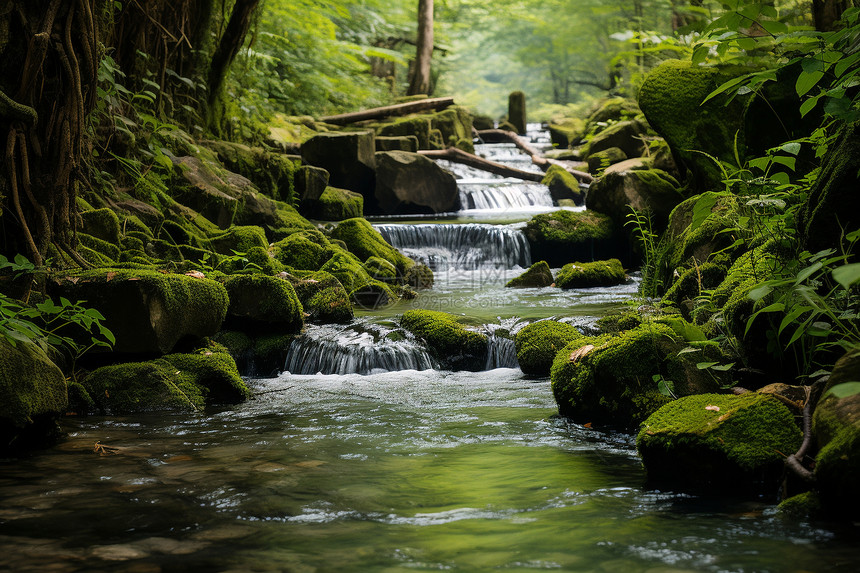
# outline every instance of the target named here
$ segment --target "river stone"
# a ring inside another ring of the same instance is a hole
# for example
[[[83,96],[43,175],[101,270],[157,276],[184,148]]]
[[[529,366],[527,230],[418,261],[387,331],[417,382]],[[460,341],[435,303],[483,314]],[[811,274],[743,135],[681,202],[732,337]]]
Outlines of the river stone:
[[[626,153],[621,149],[617,147],[610,147],[610,148],[590,154],[587,161],[589,171],[593,173],[607,169],[612,165],[623,161],[627,159]]]
[[[628,157],[640,157],[645,150],[645,145],[641,138],[647,133],[647,127],[641,122],[634,120],[629,120],[616,123],[595,135],[584,147],[588,157],[596,153],[612,148],[619,148]]]
[[[639,213],[651,213],[654,228],[658,230],[666,227],[670,213],[683,199],[678,182],[665,172],[655,169],[606,174],[591,185],[586,197],[586,206],[590,209],[608,215],[619,225],[624,224],[633,207]]]
[[[617,257],[625,251],[617,239],[615,226],[609,217],[595,211],[588,210],[579,212],[562,210],[551,213],[535,215],[527,224],[524,233],[529,243],[532,257],[539,260],[544,259],[553,267],[560,267],[575,260],[587,261],[596,258],[608,258]]]
[[[533,288],[548,287],[552,285],[554,280],[551,270],[546,261],[540,261],[535,263],[526,271],[520,275],[510,280],[505,286],[509,288]]]
[[[376,166],[374,134],[371,130],[366,132],[326,133],[317,135],[304,142],[301,147],[302,158],[305,163],[326,169],[330,175],[329,185],[346,189],[360,193],[367,198],[372,197],[375,179],[374,170]]]
[[[400,325],[419,339],[425,341],[429,353],[438,360],[443,369],[479,371],[483,369],[486,363],[488,348],[488,336],[468,330],[458,322],[455,316],[444,312],[427,310],[410,310],[403,314]]]
[[[328,187],[316,200],[307,200],[302,203],[302,213],[309,218],[325,221],[336,221],[363,216],[364,198],[361,194],[344,189],[333,187]]]
[[[551,165],[547,171],[541,183],[548,186],[552,200],[557,203],[562,200],[568,199],[573,201],[577,205],[582,205],[584,202],[584,195],[576,178],[562,166],[558,165]]]
[[[67,395],[65,378],[61,370],[52,362],[41,348],[31,342],[17,341],[14,347],[5,337],[0,337],[0,456],[14,449],[48,444],[58,434],[56,420],[65,412],[67,405]]]
[[[704,394],[685,397],[666,404],[644,422],[637,437],[637,446],[651,484],[658,487],[665,486],[693,492],[729,492],[735,495],[776,493],[784,467],[784,456],[799,449],[802,436],[790,411],[774,397],[764,394],[748,393],[738,396],[723,394]]]
[[[853,520],[860,514],[860,493],[856,490],[860,479],[860,351],[853,350],[842,357],[835,365],[822,397],[815,410],[813,418],[813,434],[819,449],[815,466],[815,476],[818,491],[825,509],[832,514]]]
[[[300,331],[303,326],[302,306],[291,283],[283,278],[256,274],[258,275],[234,275],[227,278],[224,283],[230,301],[227,314],[227,326],[237,330],[247,330],[255,333],[273,331],[281,333],[295,333]]]
[[[601,287],[612,286],[624,283],[627,278],[622,265],[618,258],[584,263],[579,262],[569,263],[561,268],[555,280],[556,286],[563,289]]]
[[[429,159],[418,154],[398,151],[376,153],[377,175],[375,196],[382,212],[389,214],[422,214],[451,212],[460,209],[459,191],[454,176]]]
[[[406,136],[377,136],[375,140],[375,147],[377,152],[382,151],[396,151],[417,152],[419,147],[418,137],[412,135]]]
[[[315,200],[319,198],[328,186],[330,176],[327,170],[309,165],[302,165],[296,172],[294,177],[295,193],[302,203],[309,200]]]
[[[172,351],[179,342],[213,335],[219,330],[226,314],[228,303],[227,292],[221,284],[210,279],[138,269],[98,269],[55,278],[55,283],[49,283],[50,293],[72,300],[86,300],[88,306],[99,310],[105,317],[104,323],[116,336],[115,353],[160,355]]]

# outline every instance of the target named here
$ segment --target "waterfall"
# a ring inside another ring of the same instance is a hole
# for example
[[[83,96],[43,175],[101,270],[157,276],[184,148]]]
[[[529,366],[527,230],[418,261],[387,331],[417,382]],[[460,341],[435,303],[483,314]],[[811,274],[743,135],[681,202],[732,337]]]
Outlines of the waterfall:
[[[426,264],[434,270],[462,269],[471,270],[482,268],[511,269],[517,266],[525,268],[531,265],[531,257],[528,242],[520,230],[507,226],[497,226],[485,224],[417,224],[411,225],[382,224],[374,226],[389,243],[415,260]]]
[[[504,181],[496,182],[482,182],[474,183],[462,180],[459,184],[459,192],[463,209],[502,209],[523,208],[535,206],[551,207],[553,203],[548,188],[544,185],[524,183],[512,183]]]
[[[398,331],[386,330],[375,324],[355,324],[348,327],[333,325],[309,325],[304,333],[291,343],[285,362],[285,370],[293,374],[368,374],[388,371],[423,370],[434,368],[435,364],[425,349]]]
[[[519,364],[517,359],[515,345],[514,341],[509,338],[498,336],[491,332],[488,336],[488,351],[485,369],[490,370],[497,368],[518,368]]]

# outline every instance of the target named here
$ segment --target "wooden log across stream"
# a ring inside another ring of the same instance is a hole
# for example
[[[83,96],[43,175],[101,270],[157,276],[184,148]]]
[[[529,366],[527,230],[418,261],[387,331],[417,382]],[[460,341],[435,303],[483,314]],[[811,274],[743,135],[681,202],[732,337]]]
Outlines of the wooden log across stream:
[[[432,159],[441,159],[463,164],[478,169],[499,175],[534,182],[542,182],[544,175],[541,173],[534,173],[514,168],[482,158],[454,147],[443,150],[420,150],[418,153]]]
[[[552,159],[544,157],[541,152],[531,145],[523,138],[516,134],[510,131],[497,129],[490,129],[477,131],[478,136],[487,143],[496,143],[508,141],[513,143],[521,150],[530,156],[533,163],[545,171],[552,165],[558,165],[570,173],[582,183],[589,183],[593,182],[593,177],[588,173],[574,169],[562,161]]]
[[[335,125],[346,125],[362,121],[382,119],[394,116],[400,116],[429,110],[440,111],[454,104],[454,97],[443,97],[424,99],[354,112],[331,116],[321,117],[319,121]]]

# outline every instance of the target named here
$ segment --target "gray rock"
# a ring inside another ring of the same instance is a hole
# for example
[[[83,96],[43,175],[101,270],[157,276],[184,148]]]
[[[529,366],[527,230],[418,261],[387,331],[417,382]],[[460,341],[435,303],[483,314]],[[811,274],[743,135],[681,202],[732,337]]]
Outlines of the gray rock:
[[[398,151],[376,153],[377,175],[375,196],[382,212],[389,214],[428,213],[440,213],[458,210],[460,206],[459,193],[454,176],[440,167],[432,161],[418,154]]]

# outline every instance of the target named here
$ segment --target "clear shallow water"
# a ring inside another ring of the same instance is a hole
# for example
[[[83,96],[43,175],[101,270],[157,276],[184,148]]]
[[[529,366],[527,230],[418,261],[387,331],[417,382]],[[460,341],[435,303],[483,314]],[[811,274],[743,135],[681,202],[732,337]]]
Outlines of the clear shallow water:
[[[0,468],[0,570],[21,571],[380,571],[450,570],[467,571],[854,571],[859,560],[855,531],[783,522],[767,504],[718,502],[641,489],[643,475],[629,436],[604,434],[557,419],[548,381],[525,380],[518,369],[501,369],[481,373],[403,372],[366,376],[285,376],[279,379],[250,381],[257,397],[241,406],[203,416],[160,416],[133,420],[92,418],[65,422],[70,439],[57,448]],[[111,456],[92,452],[95,442],[117,448]]]

